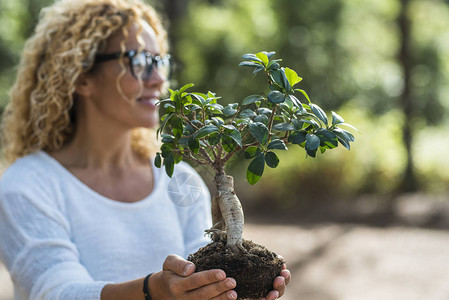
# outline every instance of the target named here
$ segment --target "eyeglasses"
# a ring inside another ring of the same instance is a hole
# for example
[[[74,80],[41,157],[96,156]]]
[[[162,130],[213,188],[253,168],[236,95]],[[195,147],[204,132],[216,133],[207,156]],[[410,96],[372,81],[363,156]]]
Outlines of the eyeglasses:
[[[120,52],[107,54],[100,54],[96,55],[95,59],[95,63],[103,62],[120,58],[122,55],[129,58],[129,66],[132,74],[136,79],[140,78],[143,80],[148,80],[152,73],[154,67],[167,78],[169,77],[170,73],[170,55],[164,55],[163,57],[158,55],[155,56],[147,51],[130,50],[123,53]]]

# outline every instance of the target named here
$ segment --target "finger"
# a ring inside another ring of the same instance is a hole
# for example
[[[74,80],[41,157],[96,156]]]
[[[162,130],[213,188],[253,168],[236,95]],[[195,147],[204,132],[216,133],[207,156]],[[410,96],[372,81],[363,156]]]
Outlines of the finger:
[[[281,276],[279,276],[275,278],[273,285],[274,290],[278,291],[280,297],[284,294],[285,290],[285,278]]]
[[[237,299],[237,293],[233,290],[229,291],[228,291],[216,297],[210,299],[213,300],[230,300]]]
[[[206,285],[202,287],[195,290],[189,291],[186,295],[190,297],[190,299],[210,299],[216,297],[222,297],[220,299],[235,299],[237,298],[230,298],[236,295],[236,293],[225,293],[236,287],[236,281],[232,278],[227,278],[221,281]]]
[[[185,290],[195,290],[204,286],[209,285],[216,282],[222,281],[226,279],[226,275],[223,270],[215,269],[211,269],[213,270],[208,270],[195,273],[187,277],[183,281],[183,283]],[[226,289],[221,292],[227,291]]]
[[[287,269],[280,271],[280,276],[284,277],[285,281],[285,285],[288,285],[291,279],[291,274],[289,270]]]
[[[278,298],[279,298],[279,292],[277,291],[270,291],[266,297],[266,300],[274,300]]]
[[[191,274],[195,271],[195,265],[192,263],[183,259],[183,258],[177,255],[168,255],[163,264],[163,270],[167,270],[172,272],[180,276],[187,276]]]

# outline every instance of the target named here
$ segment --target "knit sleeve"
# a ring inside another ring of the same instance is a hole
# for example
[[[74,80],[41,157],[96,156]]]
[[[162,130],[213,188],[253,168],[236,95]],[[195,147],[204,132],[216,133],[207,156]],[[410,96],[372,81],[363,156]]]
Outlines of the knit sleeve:
[[[16,292],[20,299],[100,299],[101,290],[107,282],[95,282],[80,262],[77,247],[70,240],[70,225],[56,200],[57,196],[47,187],[52,184],[39,176],[18,176],[10,173],[4,175],[0,183],[0,257],[7,267],[14,283]]]

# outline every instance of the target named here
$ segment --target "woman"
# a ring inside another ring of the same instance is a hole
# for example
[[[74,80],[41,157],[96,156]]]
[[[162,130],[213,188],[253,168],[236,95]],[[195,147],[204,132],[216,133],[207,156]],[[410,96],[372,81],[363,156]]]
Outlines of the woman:
[[[204,184],[188,164],[179,164],[175,171],[196,178],[202,193],[190,206],[181,206],[170,200],[168,188],[171,182],[164,172],[154,168],[151,157],[156,147],[152,128],[158,125],[158,113],[155,105],[165,87],[168,62],[166,34],[154,10],[140,1],[126,0],[63,0],[44,10],[34,35],[27,41],[9,104],[3,117],[2,132],[2,149],[10,165],[0,181],[0,257],[9,270],[14,283],[16,299],[236,299],[235,280],[227,277],[221,269],[194,273],[195,266],[182,258],[207,243],[202,232],[210,226],[210,200]],[[282,295],[290,278],[289,270],[283,270],[266,299],[274,299]]]

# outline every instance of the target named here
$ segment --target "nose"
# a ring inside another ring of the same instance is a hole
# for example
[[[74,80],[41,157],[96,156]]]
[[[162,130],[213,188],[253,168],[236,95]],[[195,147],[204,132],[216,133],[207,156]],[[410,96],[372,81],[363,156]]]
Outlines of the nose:
[[[162,86],[168,79],[159,69],[155,67],[152,71],[149,77],[145,80],[143,80],[145,86]]]

